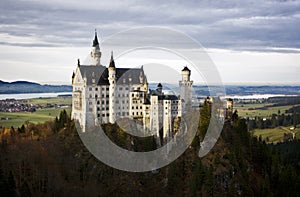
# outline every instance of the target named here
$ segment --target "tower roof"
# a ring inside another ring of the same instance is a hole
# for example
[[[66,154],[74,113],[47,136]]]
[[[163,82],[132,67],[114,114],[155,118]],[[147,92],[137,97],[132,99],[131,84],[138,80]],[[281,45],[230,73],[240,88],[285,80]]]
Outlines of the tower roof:
[[[113,50],[111,53],[111,58],[109,66],[111,68],[115,68],[115,63],[113,57]]]
[[[190,73],[190,69],[186,66],[185,66],[182,71],[189,71]]]
[[[95,36],[93,42],[93,47],[96,47],[98,44],[99,46],[99,44],[97,36],[97,32],[95,29]]]
[[[156,86],[158,87],[162,87],[162,84],[160,83]]]

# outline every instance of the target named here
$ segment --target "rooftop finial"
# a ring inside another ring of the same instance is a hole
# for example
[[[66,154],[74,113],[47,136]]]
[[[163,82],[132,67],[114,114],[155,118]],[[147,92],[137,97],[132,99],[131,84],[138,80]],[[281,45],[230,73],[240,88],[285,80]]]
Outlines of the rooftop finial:
[[[80,66],[80,59],[78,57],[77,62],[78,66]]]

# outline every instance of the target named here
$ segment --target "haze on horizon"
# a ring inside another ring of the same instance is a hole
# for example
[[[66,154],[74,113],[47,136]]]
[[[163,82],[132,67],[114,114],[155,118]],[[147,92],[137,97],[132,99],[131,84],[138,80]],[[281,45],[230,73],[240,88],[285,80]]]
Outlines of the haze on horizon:
[[[169,1],[162,3],[158,0],[150,1],[136,1],[126,0],[121,2],[115,1],[101,2],[97,0],[85,1],[57,0],[47,1],[25,0],[3,0],[0,9],[0,61],[1,65],[0,80],[7,81],[27,80],[40,83],[63,84],[70,84],[72,72],[76,67],[78,57],[83,61],[89,54],[95,28],[97,28],[101,43],[112,35],[132,27],[153,26],[159,26],[171,28],[181,31],[194,39],[204,47],[218,69],[224,84],[263,84],[267,85],[278,84],[300,84],[299,76],[300,72],[300,1],[286,0],[252,0],[240,1],[236,0],[224,1],[211,1],[207,0],[186,2],[183,4],[179,1]],[[102,64],[107,65],[110,59],[109,50],[102,48]],[[122,62],[116,61],[116,66],[130,64],[130,59],[122,59]],[[120,41],[116,47],[121,47],[127,42]],[[142,35],[137,35],[137,39],[144,39]],[[174,59],[165,60],[174,63]]]

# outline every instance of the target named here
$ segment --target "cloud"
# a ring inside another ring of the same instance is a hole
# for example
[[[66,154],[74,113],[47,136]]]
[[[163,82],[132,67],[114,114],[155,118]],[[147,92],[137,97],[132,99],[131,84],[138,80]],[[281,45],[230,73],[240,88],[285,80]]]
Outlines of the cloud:
[[[276,47],[295,48],[300,48],[300,1],[265,1],[261,0],[255,1],[239,1],[235,0],[231,1],[218,0],[214,1],[188,1],[183,4],[178,1],[170,1],[162,3],[161,1],[114,1],[104,2],[95,0],[87,2],[85,1],[73,1],[69,0],[63,1],[53,0],[53,1],[15,0],[4,0],[0,10],[1,12],[0,17],[1,21],[0,32],[22,37],[29,37],[33,36],[45,42],[57,45],[73,45],[82,46],[89,42],[91,36],[91,32],[95,27],[99,29],[101,37],[104,37],[122,30],[133,27],[147,25],[169,26],[180,30],[195,38],[206,47],[225,48],[239,50],[256,49],[260,52],[264,48]],[[9,44],[7,41],[1,44]]]
[[[255,65],[263,71],[259,78],[262,80],[271,66],[259,67],[261,65],[276,58],[276,54],[289,54],[293,57],[300,52],[300,1],[267,0],[217,0],[187,1],[183,2],[178,0],[161,1],[157,0],[149,1],[125,0],[120,2],[115,0],[106,1],[92,0],[88,1],[78,0],[47,0],[43,1],[35,0],[1,0],[0,13],[0,48],[9,50],[0,52],[1,64],[7,63],[12,67],[7,69],[5,73],[10,76],[9,80],[13,80],[14,68],[24,60],[29,69],[44,64],[44,68],[53,68],[53,59],[57,59],[55,63],[59,61],[65,66],[76,61],[79,55],[83,55],[82,60],[84,60],[89,51],[73,54],[83,48],[91,46],[91,41],[96,27],[102,44],[103,40],[114,34],[132,27],[151,26],[165,26],[179,30],[190,36],[209,49],[221,49],[227,52],[236,51],[242,54],[246,51],[251,53],[272,54]],[[285,55],[286,64],[276,64],[277,68],[283,65],[293,71],[289,80],[298,80],[295,74],[299,66],[298,59],[289,60]],[[229,82],[232,78],[232,73],[228,73],[222,63],[217,58],[217,63],[221,65],[222,74]],[[169,40],[171,44],[176,42],[176,46],[184,48],[185,44],[171,36],[173,40]],[[147,38],[142,34],[137,34],[134,39],[138,42],[153,38]],[[22,56],[20,60],[14,50],[19,52],[32,50],[32,53],[26,53],[27,57]],[[116,41],[116,47],[128,44],[127,39]],[[36,59],[35,51],[42,51],[38,59],[43,61],[31,62]],[[243,56],[243,62],[249,62],[251,56]],[[69,77],[58,73],[62,81]],[[231,65],[237,66],[237,63],[244,64],[241,59]],[[56,75],[57,69],[50,70],[52,75]],[[238,81],[248,74],[242,73]],[[42,80],[43,76],[34,76],[38,80]],[[2,71],[0,78],[6,78]],[[74,69],[64,67],[65,71]],[[104,51],[103,58],[107,58]],[[232,62],[227,58],[228,64]],[[21,72],[17,75],[20,79]],[[59,50],[59,54],[54,52]]]

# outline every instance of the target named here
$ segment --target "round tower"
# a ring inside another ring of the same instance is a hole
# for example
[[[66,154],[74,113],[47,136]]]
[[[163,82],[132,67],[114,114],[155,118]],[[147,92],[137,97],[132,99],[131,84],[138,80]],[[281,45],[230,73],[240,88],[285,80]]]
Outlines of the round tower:
[[[183,115],[186,111],[190,111],[192,108],[192,87],[193,81],[190,80],[191,71],[186,65],[181,72],[182,76],[182,80],[180,82],[179,80],[180,92],[181,103],[182,109],[182,111]]]
[[[191,71],[189,70],[187,66],[186,65],[182,71],[182,81],[190,81],[190,77]]]
[[[101,64],[100,63],[101,53],[99,44],[97,36],[97,32],[95,29],[95,36],[93,42],[91,54],[91,60],[92,58],[91,65],[97,66]]]
[[[115,116],[114,103],[114,99],[116,83],[116,70],[115,63],[113,57],[113,51],[111,54],[111,58],[110,63],[108,69],[109,91],[109,122],[111,123],[115,123]]]

